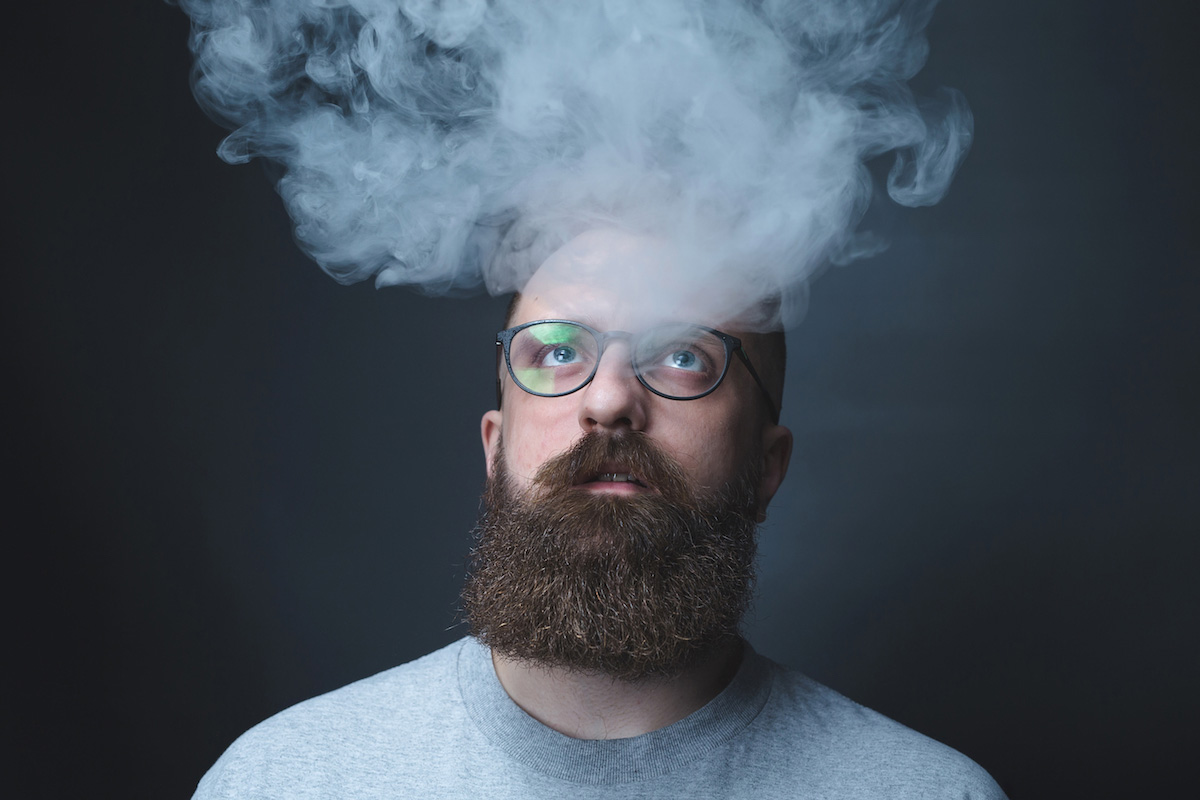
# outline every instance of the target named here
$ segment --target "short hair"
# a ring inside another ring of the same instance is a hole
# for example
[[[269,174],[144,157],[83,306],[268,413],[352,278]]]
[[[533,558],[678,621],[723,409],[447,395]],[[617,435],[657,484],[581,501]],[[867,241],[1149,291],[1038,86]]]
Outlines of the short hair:
[[[765,332],[742,334],[743,346],[753,353],[751,357],[760,378],[777,410],[777,414],[781,412],[787,357],[786,337],[781,328]],[[511,327],[521,296],[521,292],[514,292],[507,306],[503,323],[505,329]],[[502,363],[498,361],[497,390],[497,408],[500,404],[500,388]],[[777,416],[772,422],[780,422]]]

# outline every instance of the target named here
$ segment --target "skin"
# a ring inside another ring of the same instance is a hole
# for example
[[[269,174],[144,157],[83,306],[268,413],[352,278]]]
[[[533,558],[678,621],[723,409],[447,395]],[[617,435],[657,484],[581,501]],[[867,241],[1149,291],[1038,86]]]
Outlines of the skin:
[[[558,398],[535,397],[512,385],[506,370],[502,375],[503,409],[485,412],[481,422],[482,441],[489,474],[503,439],[508,468],[516,488],[525,488],[545,460],[564,451],[586,432],[641,431],[679,462],[696,486],[721,487],[751,461],[758,460],[762,473],[757,492],[760,519],[785,476],[794,440],[788,428],[772,423],[760,391],[744,366],[733,362],[722,384],[711,395],[692,401],[668,400],[645,389],[633,375],[627,343],[616,341],[605,352],[594,380],[578,392]],[[685,315],[705,306],[688,296],[671,249],[660,241],[612,231],[593,231],[577,237],[551,256],[528,281],[510,324],[553,318],[579,320],[602,330],[638,331],[655,324],[684,319],[741,336],[734,321],[716,318],[698,319]],[[731,646],[702,659],[692,670],[670,681],[619,682],[605,676],[517,662],[493,654],[497,676],[512,699],[535,719],[568,736],[591,739],[629,737],[652,731],[682,719],[714,698],[733,676],[740,660],[740,646]],[[654,491],[631,483],[599,482],[580,486],[579,491],[622,492]],[[756,361],[753,342],[747,341],[749,356]]]

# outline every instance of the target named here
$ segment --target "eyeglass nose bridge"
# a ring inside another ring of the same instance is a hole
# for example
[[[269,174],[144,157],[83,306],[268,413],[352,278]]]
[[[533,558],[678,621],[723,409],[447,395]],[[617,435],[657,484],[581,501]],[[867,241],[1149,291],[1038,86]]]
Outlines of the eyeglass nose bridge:
[[[618,330],[601,331],[589,330],[597,342],[596,360],[588,376],[572,393],[582,390],[592,383],[599,371],[604,356],[610,343],[617,341],[624,340],[628,342],[629,350],[629,356],[624,366],[628,367],[629,373],[635,376],[641,385],[653,391],[647,384],[636,365],[636,359],[634,351],[635,335],[630,332]]]
[[[594,332],[593,335],[597,340],[597,368],[605,353],[609,344],[614,340],[628,340],[630,351],[630,359],[631,367],[634,360],[634,354],[633,350],[634,342],[634,334],[630,332],[615,330],[601,332]]]

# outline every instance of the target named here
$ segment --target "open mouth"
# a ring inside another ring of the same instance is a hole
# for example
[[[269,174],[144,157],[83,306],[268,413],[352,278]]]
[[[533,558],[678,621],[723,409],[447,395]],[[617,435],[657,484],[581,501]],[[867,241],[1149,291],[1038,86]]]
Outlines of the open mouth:
[[[584,487],[599,488],[649,489],[650,487],[634,473],[624,470],[619,467],[606,467],[599,472],[582,477],[575,485]]]

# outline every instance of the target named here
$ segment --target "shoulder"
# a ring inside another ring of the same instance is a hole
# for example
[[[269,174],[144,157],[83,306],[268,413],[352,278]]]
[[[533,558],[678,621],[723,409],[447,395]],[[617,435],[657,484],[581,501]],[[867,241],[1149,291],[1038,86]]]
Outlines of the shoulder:
[[[327,791],[349,777],[373,773],[384,762],[396,767],[418,759],[438,757],[436,732],[446,730],[462,712],[457,673],[457,660],[464,639],[426,656],[297,704],[260,723],[238,738],[203,777],[194,798],[283,797],[329,796]]]
[[[949,798],[1001,800],[1006,796],[985,769],[958,751],[859,704],[795,670],[773,664],[772,696],[758,721],[786,753],[776,753],[844,797],[871,796]]]

